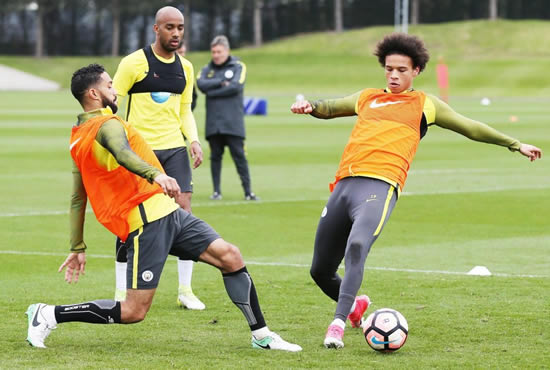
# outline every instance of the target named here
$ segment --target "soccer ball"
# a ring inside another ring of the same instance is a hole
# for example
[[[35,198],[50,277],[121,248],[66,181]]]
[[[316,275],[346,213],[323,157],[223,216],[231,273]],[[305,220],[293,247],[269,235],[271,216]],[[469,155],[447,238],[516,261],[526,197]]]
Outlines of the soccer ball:
[[[397,350],[405,344],[408,334],[408,323],[402,314],[397,311],[390,308],[382,308],[370,314],[367,318],[363,325],[363,331],[367,342],[371,348],[378,351],[389,352]]]

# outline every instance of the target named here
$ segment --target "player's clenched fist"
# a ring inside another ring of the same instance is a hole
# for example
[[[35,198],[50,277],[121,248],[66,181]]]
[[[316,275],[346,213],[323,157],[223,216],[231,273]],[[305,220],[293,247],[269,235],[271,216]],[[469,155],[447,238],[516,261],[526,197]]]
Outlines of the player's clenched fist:
[[[311,103],[306,100],[301,100],[303,101],[298,101],[294,103],[291,107],[291,111],[294,113],[299,114],[308,114],[312,112],[313,110]]]

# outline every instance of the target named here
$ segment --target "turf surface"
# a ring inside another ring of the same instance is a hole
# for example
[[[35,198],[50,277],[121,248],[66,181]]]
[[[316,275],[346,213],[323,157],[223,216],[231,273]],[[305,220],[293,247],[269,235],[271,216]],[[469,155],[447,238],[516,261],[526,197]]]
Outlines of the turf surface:
[[[301,354],[253,351],[244,319],[225,294],[220,274],[211,267],[197,263],[193,279],[194,290],[208,307],[204,312],[183,311],[176,307],[176,262],[169,258],[151,311],[144,322],[130,326],[71,324],[60,325],[47,340],[48,350],[31,349],[25,342],[27,323],[24,313],[30,302],[65,304],[113,296],[114,288],[114,238],[88,214],[85,239],[89,247],[87,273],[77,285],[68,286],[56,271],[68,250],[68,209],[71,181],[68,147],[70,128],[78,108],[67,90],[54,93],[0,93],[0,267],[0,348],[0,368],[165,368],[169,367],[266,368],[465,368],[542,368],[550,366],[548,354],[550,305],[547,294],[550,288],[550,165],[547,159],[533,163],[503,148],[472,142],[454,133],[433,126],[421,143],[403,195],[369,257],[361,292],[370,295],[374,308],[391,307],[402,312],[409,322],[410,335],[404,349],[388,356],[370,350],[359,331],[347,329],[344,350],[330,351],[322,348],[323,335],[336,307],[311,281],[308,270],[316,225],[328,194],[328,188],[354,119],[320,121],[311,117],[290,115],[288,109],[298,91],[309,96],[330,96],[335,93],[329,82],[285,90],[279,85],[269,88],[267,83],[251,84],[250,92],[269,99],[268,117],[247,117],[247,145],[254,191],[263,199],[257,203],[244,203],[236,172],[226,153],[222,181],[224,200],[218,203],[207,200],[211,190],[208,160],[195,173],[194,213],[212,224],[223,237],[240,246],[256,285],[269,326],[283,336],[304,346]],[[453,96],[450,104],[463,115],[484,121],[512,136],[548,151],[550,147],[549,106],[538,93],[525,97],[523,87],[513,84],[493,97],[491,106],[481,106],[477,94]],[[467,272],[476,265],[486,266],[494,275],[490,277],[467,276]],[[430,74],[417,78],[416,87],[430,89]],[[337,86],[338,93],[354,92],[359,82],[350,80],[351,92],[344,89],[345,78]],[[195,115],[201,129],[204,116],[202,97]],[[373,79],[364,86],[377,86]],[[471,81],[474,90],[481,86]],[[260,67],[252,62],[250,70]]]

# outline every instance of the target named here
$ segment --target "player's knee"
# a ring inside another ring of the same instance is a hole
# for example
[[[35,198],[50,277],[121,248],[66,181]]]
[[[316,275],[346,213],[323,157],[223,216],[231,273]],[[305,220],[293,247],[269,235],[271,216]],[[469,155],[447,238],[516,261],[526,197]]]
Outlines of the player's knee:
[[[310,275],[314,282],[319,285],[326,281],[330,279],[330,278],[329,274],[328,274],[320,268],[312,266],[310,270]]]
[[[176,199],[176,203],[177,202],[179,206],[189,213],[191,213],[191,193],[183,192],[185,193],[181,193]]]
[[[149,308],[145,305],[127,305],[122,307],[122,316],[121,318],[123,323],[129,324],[136,323],[140,322],[144,320],[146,316]]]
[[[234,271],[241,268],[244,264],[244,262],[241,254],[239,248],[229,243],[228,242],[225,248],[225,252],[222,259],[223,269],[227,271]]]
[[[128,323],[137,323],[142,321],[145,319],[147,312],[148,311],[135,311],[137,312],[133,312],[126,318],[125,322]]]
[[[135,314],[135,322],[139,322],[144,320],[147,314],[148,310],[147,308],[140,308]]]
[[[353,240],[353,239],[349,241],[346,252],[346,263],[350,263],[352,265],[363,265],[366,257],[366,253],[368,253],[368,249],[363,240]]]

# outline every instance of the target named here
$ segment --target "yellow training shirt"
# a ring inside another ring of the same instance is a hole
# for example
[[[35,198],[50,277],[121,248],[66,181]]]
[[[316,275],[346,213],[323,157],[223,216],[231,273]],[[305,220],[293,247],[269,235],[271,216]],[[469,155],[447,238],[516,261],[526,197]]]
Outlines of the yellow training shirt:
[[[136,128],[154,150],[168,149],[185,146],[184,136],[191,142],[195,141],[199,142],[196,124],[191,109],[194,75],[193,66],[189,61],[177,54],[169,59],[162,58],[153,52],[151,45],[143,49],[138,50],[122,59],[113,80],[113,85],[119,97],[128,97],[125,102],[126,114],[126,120]]]

